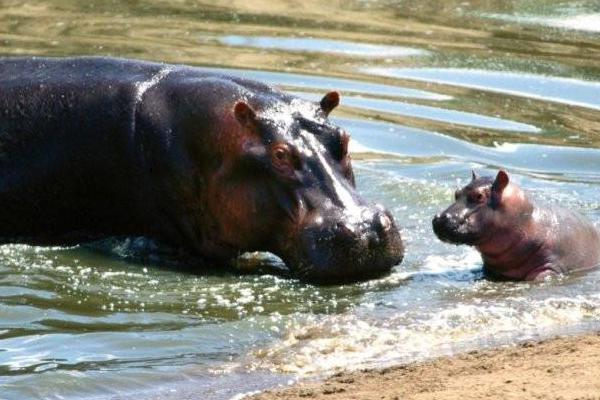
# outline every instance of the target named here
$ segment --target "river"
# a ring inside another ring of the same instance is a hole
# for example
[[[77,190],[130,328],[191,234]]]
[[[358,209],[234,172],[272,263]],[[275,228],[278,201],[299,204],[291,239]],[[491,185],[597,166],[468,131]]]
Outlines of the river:
[[[193,65],[272,83],[312,101],[334,88],[342,93],[342,105],[331,117],[352,134],[351,148],[359,190],[367,197],[387,205],[401,226],[407,249],[406,259],[385,278],[351,285],[319,287],[271,275],[236,274],[175,268],[158,253],[143,258],[151,244],[140,238],[67,248],[49,248],[20,245],[0,245],[0,399],[230,399],[250,391],[330,374],[340,369],[382,366],[560,334],[571,334],[600,328],[600,270],[539,283],[490,282],[482,277],[480,256],[472,249],[444,244],[432,234],[431,217],[450,203],[455,188],[468,182],[471,170],[492,175],[502,166],[538,200],[580,211],[600,227],[600,4],[596,1],[513,0],[437,1],[410,0],[296,1],[71,1],[0,1],[0,55],[107,55]]]

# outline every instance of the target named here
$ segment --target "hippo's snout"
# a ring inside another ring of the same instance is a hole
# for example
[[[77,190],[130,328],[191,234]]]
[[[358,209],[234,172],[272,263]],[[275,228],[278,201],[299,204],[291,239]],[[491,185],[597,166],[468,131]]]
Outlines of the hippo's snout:
[[[380,277],[390,272],[391,268],[403,261],[404,249],[400,233],[390,213],[381,207],[365,208],[362,213],[363,218],[356,220],[347,215],[343,214],[328,219],[316,218],[302,230],[300,241],[300,252],[290,266],[296,275],[303,280],[323,284],[331,284],[358,281]]]

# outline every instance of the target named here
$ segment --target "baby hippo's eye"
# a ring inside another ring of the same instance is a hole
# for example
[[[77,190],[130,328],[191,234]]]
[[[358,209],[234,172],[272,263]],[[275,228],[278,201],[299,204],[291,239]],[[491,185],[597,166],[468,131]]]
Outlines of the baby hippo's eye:
[[[473,203],[481,203],[485,198],[484,194],[481,192],[474,192],[476,193],[471,193],[469,196],[469,201]]]

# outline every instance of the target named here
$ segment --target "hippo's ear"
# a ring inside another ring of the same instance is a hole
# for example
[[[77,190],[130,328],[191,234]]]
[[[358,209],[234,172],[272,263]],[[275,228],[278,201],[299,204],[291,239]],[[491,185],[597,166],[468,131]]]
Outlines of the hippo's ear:
[[[331,111],[339,105],[340,99],[340,94],[336,91],[332,91],[330,92],[329,92],[321,99],[320,104],[321,109],[323,110],[326,115],[329,115]]]
[[[236,118],[242,126],[252,127],[255,126],[256,118],[256,113],[245,101],[240,101],[235,104],[233,112]]]
[[[479,177],[479,175],[473,170],[471,170],[472,174],[472,181],[474,181],[478,179]]]
[[[493,206],[496,207],[500,205],[502,197],[502,194],[504,190],[509,183],[509,177],[506,171],[500,170],[497,175],[492,185],[491,191],[492,199]]]

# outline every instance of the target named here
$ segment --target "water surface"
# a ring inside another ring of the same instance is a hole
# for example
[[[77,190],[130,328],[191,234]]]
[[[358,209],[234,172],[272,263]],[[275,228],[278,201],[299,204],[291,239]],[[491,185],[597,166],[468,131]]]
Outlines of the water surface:
[[[594,27],[600,9],[595,1],[411,1],[289,2],[162,2],[40,1],[2,1],[0,11],[0,54],[5,55],[111,55],[186,64],[266,81],[314,101],[331,89],[342,91],[342,105],[331,117],[353,134],[351,148],[360,192],[388,206],[401,226],[407,249],[406,259],[386,278],[352,285],[318,287],[271,275],[237,275],[215,269],[208,272],[178,269],[150,243],[140,238],[67,248],[47,248],[18,245],[0,245],[0,399],[135,399],[228,399],[243,393],[343,369],[407,362],[474,348],[509,345],[528,339],[600,329],[600,271],[538,283],[492,282],[482,279],[481,261],[475,250],[439,243],[429,227],[432,216],[450,202],[455,187],[466,184],[472,168],[485,175],[504,167],[538,200],[580,211],[600,227],[600,95],[600,37]]]

